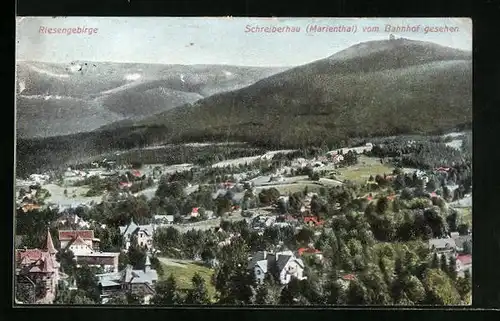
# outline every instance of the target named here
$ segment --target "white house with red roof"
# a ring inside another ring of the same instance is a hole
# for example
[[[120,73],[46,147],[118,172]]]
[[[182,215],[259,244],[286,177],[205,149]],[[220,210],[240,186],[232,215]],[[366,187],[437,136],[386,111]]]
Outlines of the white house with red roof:
[[[87,264],[90,266],[102,267],[106,271],[118,271],[118,262],[119,252],[103,252],[99,251],[99,239],[94,237],[94,230],[59,230],[59,239],[61,244],[61,248],[64,249],[71,250],[73,253],[78,266],[82,264]]]
[[[140,171],[138,170],[132,170],[131,174],[133,174],[131,175],[137,178],[140,178],[142,175]]]
[[[323,260],[323,255],[321,251],[313,248],[312,247],[308,247],[306,248],[299,248],[297,252],[298,252],[298,256],[301,257],[305,255],[312,255],[314,256],[321,261]]]
[[[354,274],[350,273],[351,274],[345,274],[341,276],[338,280],[339,284],[341,285],[344,290],[347,290],[349,286],[352,281],[356,280],[356,276]]]
[[[130,188],[132,185],[132,183],[130,182],[119,182],[119,185],[120,189]]]
[[[94,250],[98,250],[100,241],[98,238],[95,238],[93,230],[59,230],[59,239],[62,249],[69,249],[76,255],[79,253],[89,253]]]
[[[198,217],[199,215],[199,208],[197,207],[193,207],[191,213],[188,215],[191,217]]]
[[[53,302],[56,292],[58,283],[63,275],[59,271],[60,265],[56,258],[56,253],[58,252],[55,248],[49,231],[47,231],[47,241],[45,249],[20,249],[16,250],[16,255],[15,259],[16,267],[16,288],[23,287],[32,291],[32,298],[31,302],[22,302],[25,303],[36,303],[49,304]],[[42,295],[35,295],[37,291],[40,294],[40,288]]]

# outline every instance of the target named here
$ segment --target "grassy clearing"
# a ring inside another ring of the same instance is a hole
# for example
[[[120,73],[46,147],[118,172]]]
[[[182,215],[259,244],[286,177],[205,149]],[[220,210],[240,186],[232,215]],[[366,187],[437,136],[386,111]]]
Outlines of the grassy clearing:
[[[341,174],[336,177],[340,180],[345,180],[345,179],[358,182],[364,182],[369,179],[370,175],[374,176],[374,177],[378,174],[382,175],[385,174],[392,174],[394,167],[389,164],[381,164],[378,158],[369,157],[362,155],[359,158],[359,163],[356,165],[343,168],[336,169]]]
[[[460,216],[459,218],[459,222],[469,224],[467,225],[472,226],[472,208],[470,207],[466,207],[464,208],[456,208],[456,209]]]
[[[299,192],[303,192],[307,185],[307,187],[309,192],[319,192],[319,190],[322,186],[320,185],[308,183],[293,183],[295,184],[290,184],[274,186],[282,195],[285,195],[291,193]]]
[[[191,288],[192,284],[191,280],[195,273],[197,273],[204,278],[211,300],[214,300],[216,291],[214,287],[211,282],[211,278],[214,272],[213,270],[207,267],[203,266],[193,263],[178,263],[184,266],[179,266],[167,265],[162,263],[164,274],[161,278],[161,280],[166,280],[172,273],[175,278],[180,289],[186,290]]]

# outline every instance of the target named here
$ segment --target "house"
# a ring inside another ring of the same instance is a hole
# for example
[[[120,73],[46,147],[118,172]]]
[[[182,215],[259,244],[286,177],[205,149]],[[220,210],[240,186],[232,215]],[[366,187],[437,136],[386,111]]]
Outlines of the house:
[[[83,265],[81,264],[86,264],[92,267],[99,267],[103,268],[107,272],[114,272],[118,271],[119,262],[119,258],[120,252],[109,252],[91,251],[93,252],[83,253],[74,256],[77,264],[77,267]]]
[[[351,282],[356,279],[356,276],[353,274],[344,274],[346,275],[342,275],[338,280],[339,283],[344,290],[347,290]]]
[[[234,183],[232,182],[226,181],[226,182],[222,184],[222,187],[225,189],[231,189],[234,185]]]
[[[30,180],[38,184],[44,184],[51,178],[47,175],[39,174],[31,174],[29,177]]]
[[[68,249],[73,252],[77,267],[85,264],[91,266],[103,268],[106,271],[118,271],[118,260],[120,252],[103,252],[99,251],[99,244],[100,240],[94,237],[94,230],[59,230],[59,238],[62,249]]]
[[[100,240],[94,236],[94,230],[59,230],[59,239],[62,249],[69,249],[76,255],[80,253],[87,253],[95,250],[99,250],[99,246]]]
[[[193,209],[192,207],[192,210],[190,214],[187,215],[190,217],[198,217],[199,215],[199,209],[198,207],[194,207]]]
[[[312,255],[319,259],[321,261],[323,260],[323,256],[322,252],[316,249],[309,247],[307,248],[299,248],[298,251],[298,256],[301,257],[304,255]]]
[[[158,225],[162,225],[173,224],[174,220],[174,216],[172,215],[155,215],[154,218],[154,223]]]
[[[133,174],[131,175],[137,178],[139,178],[143,175],[139,172],[141,171],[136,170],[132,170],[131,174]]]
[[[343,161],[344,160],[344,156],[339,154],[334,154],[332,158],[333,163],[336,164],[337,164]]]
[[[313,216],[306,216],[308,217],[304,217],[304,223],[309,225],[312,226],[320,226],[324,224],[324,221],[322,220],[318,220],[317,217]]]
[[[37,210],[41,208],[41,206],[37,204],[27,203],[29,204],[24,204],[21,208],[25,213],[29,211]]]
[[[429,240],[429,248],[433,251],[439,254],[452,254],[456,253],[456,244],[454,239],[450,237],[447,238],[435,239],[433,239]]]
[[[250,259],[247,268],[254,273],[257,282],[262,283],[266,275],[270,273],[272,275],[282,284],[288,284],[293,276],[301,281],[306,278],[303,276],[304,264],[301,259],[295,257],[291,251],[286,251],[274,253],[269,253],[266,251],[259,251]]]
[[[456,249],[458,253],[462,253],[465,251],[464,246],[465,243],[469,243],[470,247],[472,247],[472,235],[456,235],[459,233],[450,236],[452,237],[450,238],[454,239],[456,245]],[[463,253],[466,254],[471,254],[469,253]]]
[[[132,185],[132,183],[130,182],[120,182],[119,185],[120,189],[130,188]]]
[[[130,246],[131,237],[136,234],[138,244],[145,247],[150,251],[153,247],[153,237],[155,226],[151,224],[147,225],[139,225],[135,224],[132,219],[131,223],[126,226],[120,226],[119,229],[124,241],[126,251]]]
[[[460,271],[470,270],[472,267],[472,255],[468,254],[463,254],[465,255],[457,255],[457,270]]]
[[[55,298],[58,283],[63,275],[59,271],[60,265],[56,258],[57,251],[54,246],[50,232],[48,230],[45,249],[20,249],[16,250],[15,264],[16,288],[26,288],[30,289],[31,295],[30,302],[22,302],[25,303],[37,303],[48,304],[52,303]]]
[[[130,293],[137,295],[142,299],[143,304],[149,304],[149,302],[155,293],[155,286],[158,279],[157,271],[151,268],[151,264],[149,256],[146,256],[145,268],[141,270],[134,270],[131,265],[127,265],[127,267],[121,271],[112,273],[97,274],[98,283],[100,290],[102,303],[106,303],[110,298],[117,294]]]

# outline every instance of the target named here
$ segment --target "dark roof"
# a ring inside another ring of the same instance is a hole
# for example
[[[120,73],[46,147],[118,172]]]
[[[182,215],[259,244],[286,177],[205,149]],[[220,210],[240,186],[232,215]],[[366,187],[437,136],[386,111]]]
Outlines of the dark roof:
[[[253,269],[255,265],[256,265],[258,261],[265,260],[266,258],[265,253],[262,251],[258,251],[260,252],[255,253],[251,259],[248,264],[248,269]]]
[[[278,270],[281,271],[283,270],[285,266],[291,258],[291,256],[289,255],[279,255],[278,257],[277,264]]]
[[[472,236],[470,235],[464,235],[454,238],[457,247],[462,248],[465,242],[472,242]]]

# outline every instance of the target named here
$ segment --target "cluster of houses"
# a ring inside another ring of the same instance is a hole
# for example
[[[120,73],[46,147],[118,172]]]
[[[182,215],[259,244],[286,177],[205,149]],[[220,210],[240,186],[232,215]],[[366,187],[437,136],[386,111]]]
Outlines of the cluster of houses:
[[[144,270],[134,270],[132,266],[128,266],[120,272],[119,267],[119,258],[120,252],[102,252],[99,248],[100,240],[94,236],[94,230],[59,230],[58,235],[61,251],[70,250],[74,255],[74,260],[77,267],[85,264],[92,267],[101,267],[104,273],[97,274],[103,304],[113,295],[120,293],[131,292],[140,296],[146,305],[154,292],[154,286],[158,279],[156,271],[152,269],[149,256],[153,249],[152,242],[154,230],[154,225],[138,225],[131,221],[130,225],[119,227],[124,243],[124,251],[130,247],[130,241],[133,235],[137,236],[138,244],[148,249]],[[68,276],[60,270],[60,264],[56,259],[57,252],[50,233],[48,230],[45,244],[42,249],[17,249],[15,258],[16,268],[16,287],[25,289],[31,295],[23,302],[17,303],[29,303],[48,304],[53,303],[59,282],[65,281],[72,289],[77,286],[74,280],[70,282]]]
[[[439,255],[443,254],[448,258],[452,257],[452,256],[456,258],[457,266],[457,272],[462,273],[467,270],[472,271],[472,255],[471,251],[472,239],[472,234],[470,233],[466,235],[460,235],[456,232],[452,232],[449,237],[429,240],[429,248],[435,253]],[[469,249],[467,249],[467,244],[469,245]]]
[[[16,206],[26,212],[33,210],[39,209],[42,207],[39,203],[39,198],[38,200],[39,195],[40,185],[29,185],[20,187],[19,186],[18,192],[18,196],[16,202]]]

